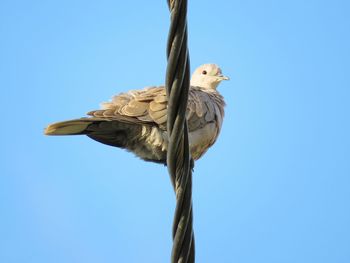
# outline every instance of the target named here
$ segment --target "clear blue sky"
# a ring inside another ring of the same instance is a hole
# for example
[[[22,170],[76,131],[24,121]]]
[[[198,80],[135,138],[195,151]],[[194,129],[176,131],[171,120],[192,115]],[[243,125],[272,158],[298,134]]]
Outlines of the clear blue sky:
[[[220,139],[196,165],[193,190],[197,262],[274,263],[350,263],[350,35],[349,1],[300,1],[255,0],[228,1],[189,1],[189,44],[192,68],[207,62],[218,63],[231,79],[219,87],[227,102],[226,115]],[[84,116],[87,111],[95,109],[114,94],[127,90],[164,83],[166,61],[165,50],[169,20],[166,1],[31,1],[1,0],[0,5],[0,80],[2,109],[0,174],[0,263],[22,263],[169,262],[171,246],[171,230],[175,201],[166,167],[142,162],[129,153],[97,143],[86,137],[44,137],[43,128],[51,122]]]

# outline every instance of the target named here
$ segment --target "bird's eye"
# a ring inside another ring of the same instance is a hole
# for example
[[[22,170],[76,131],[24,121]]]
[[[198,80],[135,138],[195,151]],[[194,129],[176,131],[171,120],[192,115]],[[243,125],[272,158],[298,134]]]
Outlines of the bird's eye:
[[[204,69],[202,72],[203,75],[206,75],[207,73],[206,69],[205,71]]]

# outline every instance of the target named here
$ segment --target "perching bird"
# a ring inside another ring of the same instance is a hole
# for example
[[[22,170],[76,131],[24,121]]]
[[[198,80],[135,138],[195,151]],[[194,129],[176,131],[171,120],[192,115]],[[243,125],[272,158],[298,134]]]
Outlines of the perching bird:
[[[142,159],[165,164],[168,139],[166,128],[167,116],[167,99],[165,86],[149,87],[140,90],[132,90],[113,97],[111,101],[102,104],[102,109],[89,112],[90,117],[83,118],[60,122],[49,125],[45,130],[45,135],[86,135],[99,142],[109,145],[125,149],[132,152]],[[221,70],[216,64],[204,64],[196,69],[191,78],[186,116],[188,123],[190,152],[194,160],[199,159],[217,139],[223,122],[225,101],[216,88],[222,80],[230,79],[222,74]]]

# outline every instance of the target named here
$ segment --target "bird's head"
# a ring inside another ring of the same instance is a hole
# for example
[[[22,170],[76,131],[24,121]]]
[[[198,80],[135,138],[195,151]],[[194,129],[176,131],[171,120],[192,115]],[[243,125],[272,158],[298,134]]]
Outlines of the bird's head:
[[[221,70],[219,66],[215,64],[203,64],[194,71],[191,78],[191,86],[194,86],[215,90],[222,80],[229,80],[229,78],[223,75]]]

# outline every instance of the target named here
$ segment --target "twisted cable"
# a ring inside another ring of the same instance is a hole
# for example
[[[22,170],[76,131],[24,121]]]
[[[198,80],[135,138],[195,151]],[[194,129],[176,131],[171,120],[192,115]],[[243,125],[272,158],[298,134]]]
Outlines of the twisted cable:
[[[176,196],[176,206],[173,227],[173,245],[171,259],[171,263],[193,263],[195,259],[192,204],[192,171],[193,161],[190,155],[189,148],[188,130],[186,116],[187,101],[190,84],[190,67],[187,43],[187,0],[168,0],[168,3],[171,15],[171,21],[168,38],[167,51],[168,62],[165,82],[168,100],[168,110],[167,129],[169,140],[167,155],[167,166]]]

